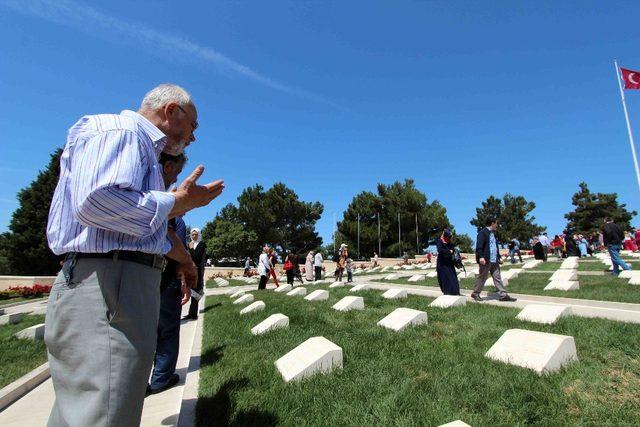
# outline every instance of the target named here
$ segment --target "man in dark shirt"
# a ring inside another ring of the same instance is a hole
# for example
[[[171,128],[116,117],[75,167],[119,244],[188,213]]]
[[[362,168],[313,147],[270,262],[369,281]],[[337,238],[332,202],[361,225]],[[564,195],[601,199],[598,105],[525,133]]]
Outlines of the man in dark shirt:
[[[621,267],[624,270],[631,270],[630,266],[624,262],[620,256],[620,251],[622,243],[624,239],[624,232],[618,225],[614,223],[610,217],[606,217],[604,221],[604,225],[602,230],[604,243],[608,250],[613,264],[613,275],[618,275]]]

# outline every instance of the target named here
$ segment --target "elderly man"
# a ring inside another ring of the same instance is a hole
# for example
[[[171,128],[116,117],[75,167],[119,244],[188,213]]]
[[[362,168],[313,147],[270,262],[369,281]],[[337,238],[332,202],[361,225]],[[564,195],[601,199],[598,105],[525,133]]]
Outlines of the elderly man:
[[[138,112],[125,110],[119,114],[84,116],[70,128],[60,163],[60,177],[52,201],[47,228],[49,246],[55,254],[66,256],[63,267],[55,281],[48,302],[45,339],[56,398],[49,420],[49,426],[139,426],[146,386],[155,350],[160,296],[159,287],[165,254],[179,262],[175,270],[191,287],[195,286],[196,270],[193,262],[184,258],[184,249],[167,237],[167,220],[210,203],[225,188],[221,180],[200,186],[195,183],[205,170],[201,165],[173,192],[166,192],[158,157],[163,150],[169,154],[179,155],[195,138],[193,133],[197,127],[197,112],[189,94],[177,85],[163,84],[146,93]]]

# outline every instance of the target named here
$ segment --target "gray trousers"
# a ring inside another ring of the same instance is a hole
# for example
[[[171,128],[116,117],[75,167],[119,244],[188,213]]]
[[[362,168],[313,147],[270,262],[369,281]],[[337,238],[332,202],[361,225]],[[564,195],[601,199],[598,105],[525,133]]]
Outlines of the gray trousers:
[[[507,295],[507,291],[502,281],[500,271],[500,263],[487,263],[484,265],[479,264],[479,273],[477,277],[473,292],[475,294],[480,294],[484,287],[485,283],[490,273],[493,280],[494,285],[497,289],[500,296]]]
[[[68,284],[62,272],[58,273],[49,298],[46,317],[45,341],[56,398],[47,426],[139,426],[146,389],[155,350],[160,297],[159,286],[161,271],[132,262],[106,259],[78,259]]]

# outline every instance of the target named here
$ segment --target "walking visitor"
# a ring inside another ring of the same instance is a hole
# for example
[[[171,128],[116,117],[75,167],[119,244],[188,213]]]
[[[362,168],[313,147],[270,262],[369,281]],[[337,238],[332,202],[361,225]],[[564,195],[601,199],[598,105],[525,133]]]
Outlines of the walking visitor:
[[[452,233],[449,229],[445,229],[440,237],[436,241],[436,247],[438,255],[436,259],[436,269],[439,287],[444,295],[460,295],[459,282],[457,275],[453,257],[455,247],[451,240],[452,240]]]
[[[486,227],[483,227],[478,233],[476,241],[476,260],[479,265],[479,272],[471,297],[477,301],[482,301],[480,294],[484,287],[488,276],[491,275],[494,284],[499,294],[499,301],[516,301],[516,299],[508,295],[501,278],[500,269],[501,260],[497,241],[494,233],[497,228],[498,221],[490,218],[486,222]]]

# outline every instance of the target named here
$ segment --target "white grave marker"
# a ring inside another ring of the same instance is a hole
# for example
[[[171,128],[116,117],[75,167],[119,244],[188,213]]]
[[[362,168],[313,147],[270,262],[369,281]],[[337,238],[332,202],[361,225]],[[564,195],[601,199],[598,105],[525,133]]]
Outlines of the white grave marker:
[[[563,366],[573,361],[578,361],[574,338],[569,336],[518,329],[510,329],[504,333],[485,355],[488,358],[505,363],[531,369],[540,374],[553,372],[558,370]]]
[[[231,294],[230,297],[230,298],[234,299],[242,296],[245,295],[245,291],[241,290],[237,290],[237,291]]]
[[[550,280],[555,281],[553,280],[572,281],[576,281],[578,280],[578,276],[576,271],[574,270],[557,270],[557,271],[553,273],[550,279]]]
[[[240,312],[241,315],[247,314],[263,310],[266,306],[264,302],[262,301],[256,301],[242,309]]]
[[[289,318],[285,315],[278,313],[270,316],[251,329],[251,333],[254,335],[261,335],[271,330],[281,328],[288,328],[289,324]]]
[[[545,286],[544,290],[559,290],[564,291],[579,290],[579,281],[559,280],[551,280],[547,286]]]
[[[423,275],[412,275],[408,280],[408,282],[417,282],[424,279],[426,277]]]
[[[306,288],[300,287],[299,287],[292,290],[285,295],[290,296],[302,296],[306,295],[307,291]]]
[[[38,324],[27,328],[17,332],[14,336],[19,339],[33,339],[31,340],[39,339],[43,339],[45,331],[45,325],[44,323]]]
[[[406,290],[402,289],[390,289],[383,293],[382,297],[386,299],[402,299],[407,298],[407,294]]]
[[[290,284],[283,284],[278,287],[274,289],[274,292],[279,293],[288,292],[292,289],[292,285]]]
[[[244,304],[248,303],[253,302],[254,298],[255,297],[251,294],[244,294],[234,301],[233,304],[237,305],[238,304]]]
[[[363,310],[364,308],[364,301],[362,297],[352,296],[348,296],[343,298],[332,307],[334,309],[338,311]]]
[[[24,315],[24,313],[20,312],[16,313],[8,314],[0,316],[0,325],[11,324],[15,324],[21,321]]]
[[[425,312],[408,308],[398,308],[377,323],[378,325],[397,332],[411,325],[427,324],[427,313]]]
[[[564,305],[529,304],[517,315],[517,319],[536,323],[549,324],[553,324],[557,322],[561,316],[571,315],[571,307]]]
[[[295,348],[283,356],[274,363],[286,382],[296,381],[313,375],[317,373],[327,373],[334,369],[342,368],[343,351],[340,347],[323,337],[312,337]]]
[[[439,426],[440,427],[471,427],[470,425],[460,420],[456,420]]]
[[[452,295],[442,295],[437,298],[429,305],[430,307],[447,308],[453,307],[462,306],[466,305],[466,297],[461,295],[460,296]]]
[[[396,274],[389,274],[382,279],[385,280],[394,280],[398,279],[399,276]]]
[[[327,300],[329,297],[329,292],[326,290],[315,290],[304,298],[305,300],[310,301],[314,301]]]
[[[328,286],[330,287],[328,288],[336,288],[343,287],[346,285],[343,282],[337,281]]]
[[[356,285],[351,288],[350,292],[357,292],[367,290],[371,289],[370,288],[370,286],[366,284],[358,284],[360,285]]]

